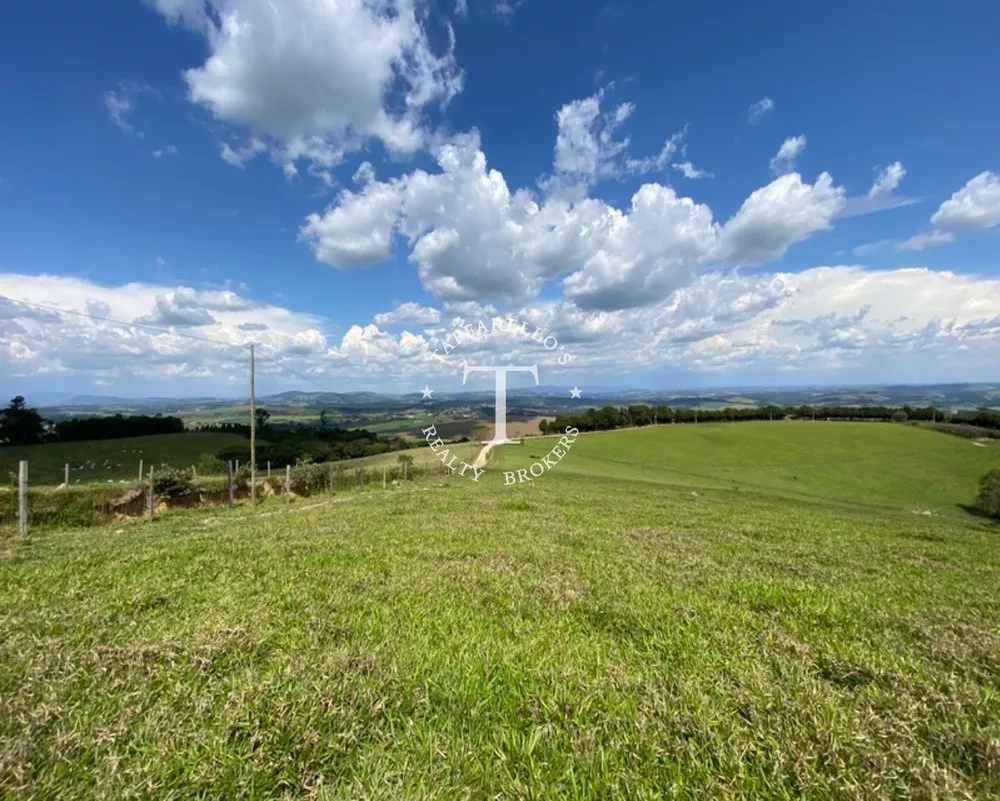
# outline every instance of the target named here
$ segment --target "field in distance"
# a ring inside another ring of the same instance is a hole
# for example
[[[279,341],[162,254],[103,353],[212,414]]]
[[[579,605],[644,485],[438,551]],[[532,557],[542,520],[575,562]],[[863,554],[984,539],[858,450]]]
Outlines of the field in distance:
[[[987,798],[1000,796],[1000,525],[961,511],[986,467],[1000,465],[1000,449],[898,424],[747,424],[666,427],[580,436],[564,461],[541,480],[505,488],[501,469],[543,453],[558,440],[541,438],[501,449],[480,482],[432,473],[418,482],[341,494],[326,504],[269,502],[262,510],[171,511],[152,524],[139,521],[83,531],[43,532],[29,543],[0,539],[0,792],[10,797],[172,796],[366,798]]]
[[[867,505],[906,506],[939,512],[959,513],[958,505],[971,502],[979,478],[991,468],[1000,467],[1000,442],[980,443],[902,424],[792,421],[762,422],[673,425],[580,435],[554,472],[610,477],[625,481],[817,498]],[[492,466],[501,471],[523,468],[547,453],[558,439],[545,437],[494,450]]]
[[[164,464],[179,468],[191,466],[205,453],[213,455],[225,447],[246,444],[246,438],[237,434],[186,432],[106,440],[71,442],[59,442],[19,447],[7,446],[0,447],[0,476],[6,476],[9,470],[17,474],[19,460],[26,459],[29,463],[29,483],[33,485],[54,485],[62,483],[64,476],[64,464],[70,463],[70,483],[129,479],[137,479],[139,463],[142,459],[146,469]]]

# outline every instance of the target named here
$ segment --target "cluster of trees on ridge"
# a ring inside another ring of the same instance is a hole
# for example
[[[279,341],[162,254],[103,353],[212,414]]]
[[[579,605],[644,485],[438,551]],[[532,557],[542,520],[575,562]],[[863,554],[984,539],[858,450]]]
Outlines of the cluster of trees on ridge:
[[[141,415],[125,416],[121,415],[74,418],[53,423],[44,419],[36,409],[28,407],[23,396],[18,395],[11,400],[8,406],[0,411],[0,443],[14,445],[27,445],[48,442],[63,442],[112,439],[150,435],[183,432],[185,428],[183,420],[176,417],[157,415],[153,416]]]
[[[256,458],[259,465],[270,462],[272,467],[309,463],[329,462],[375,455],[417,447],[417,443],[398,436],[382,436],[364,429],[329,428],[322,424],[318,427],[304,427],[292,429],[279,429],[269,425],[270,413],[263,409],[256,409],[257,436],[265,441],[257,443]],[[215,456],[223,461],[236,460],[247,464],[250,457],[249,441],[244,445],[230,446],[219,451]],[[249,425],[220,424],[199,426],[198,431],[222,431],[242,434],[249,437]]]
[[[177,417],[156,415],[112,416],[75,418],[54,423],[44,419],[36,409],[28,407],[23,396],[16,396],[5,409],[0,410],[0,443],[17,446],[54,442],[118,439],[146,435],[182,433],[186,430],[183,420]],[[262,464],[270,461],[273,467],[312,462],[338,461],[415,447],[415,443],[400,437],[384,437],[363,429],[350,430],[326,427],[279,430],[269,425],[270,414],[264,409],[256,409],[257,437],[257,461]],[[249,445],[250,425],[224,423],[198,426],[196,430],[201,431],[239,434],[247,438],[246,444],[227,447],[215,455],[219,460],[249,462]]]
[[[589,409],[579,414],[557,416],[554,421],[541,420],[539,427],[542,433],[562,433],[569,425],[581,431],[592,431],[670,423],[725,422],[795,419],[904,422],[909,421],[944,422],[1000,430],[1000,412],[984,409],[949,414],[930,407],[841,406],[823,407],[801,406],[797,407],[727,408],[718,410],[674,409],[664,405],[651,406],[641,404],[625,407],[607,406]]]

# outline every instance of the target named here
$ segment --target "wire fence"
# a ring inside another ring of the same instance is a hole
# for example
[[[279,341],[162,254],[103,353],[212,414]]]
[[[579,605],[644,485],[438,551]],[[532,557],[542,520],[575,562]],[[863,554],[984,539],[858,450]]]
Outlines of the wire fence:
[[[31,481],[30,463],[21,461],[17,475],[5,486],[0,487],[0,534],[25,536],[38,529],[100,525],[128,518],[144,517],[151,520],[168,509],[246,505],[255,497],[258,502],[289,501],[293,498],[391,489],[398,484],[436,471],[429,465],[414,464],[409,461],[364,465],[327,463],[258,469],[252,493],[249,466],[228,462],[226,475],[198,475],[194,469],[151,468],[140,478],[115,482],[34,486]]]

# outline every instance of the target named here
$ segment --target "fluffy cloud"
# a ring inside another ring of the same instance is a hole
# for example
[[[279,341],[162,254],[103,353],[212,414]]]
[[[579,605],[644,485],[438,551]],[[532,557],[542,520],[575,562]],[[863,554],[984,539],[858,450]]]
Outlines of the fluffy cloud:
[[[751,105],[749,109],[748,121],[752,124],[757,124],[770,112],[775,108],[774,103],[769,97],[765,96]]]
[[[326,339],[319,319],[255,301],[229,290],[202,290],[137,283],[108,287],[77,278],[52,275],[0,274],[0,295],[67,310],[62,312],[28,306],[18,307],[10,318],[21,328],[0,338],[0,374],[12,376],[49,375],[79,376],[82,380],[121,380],[130,377],[149,379],[211,377],[221,383],[246,381],[246,354],[241,346],[250,341],[249,332],[261,346],[261,356],[282,357],[302,349],[303,344],[312,344],[308,351],[313,357],[326,351]],[[0,300],[0,320],[7,307]],[[136,327],[108,321],[136,322]]]
[[[954,235],[971,231],[984,230],[1000,225],[1000,177],[993,173],[984,171],[970,180],[963,188],[953,194],[951,198],[943,203],[931,218],[931,222],[935,229]]]
[[[835,186],[829,173],[822,173],[812,185],[805,183],[796,172],[781,176],[767,186],[757,190],[750,195],[737,213],[724,227],[716,252],[718,258],[740,264],[757,263],[780,258],[791,244],[806,239],[810,234],[830,228],[833,220],[844,207],[844,188]]]
[[[539,201],[528,189],[511,190],[500,172],[489,168],[476,133],[454,137],[435,148],[439,172],[416,171],[388,181],[369,180],[360,191],[344,191],[324,213],[309,215],[299,234],[319,260],[340,268],[372,264],[390,257],[394,235],[406,239],[423,286],[446,303],[479,302],[489,299],[521,304],[537,295],[546,281],[562,279],[565,296],[586,309],[628,308],[657,302],[713,262],[755,263],[781,257],[790,245],[828,227],[844,205],[844,193],[825,172],[811,185],[793,172],[754,192],[726,225],[715,223],[710,207],[678,195],[673,188],[653,182],[637,189],[626,212],[596,198],[549,194]],[[600,172],[601,136],[596,137],[597,149],[579,146],[562,163],[580,175]],[[581,115],[591,120],[593,108]]]
[[[932,231],[915,235],[898,246],[902,250],[921,250],[927,247],[951,242],[960,234],[992,228],[1000,224],[1000,176],[988,171],[984,171],[971,179],[940,206],[931,218]]]
[[[868,194],[869,198],[883,197],[892,193],[899,185],[907,172],[900,161],[895,162],[882,170],[881,169]]]
[[[386,327],[402,323],[413,323],[419,325],[435,325],[441,322],[441,312],[437,309],[430,307],[426,307],[414,302],[408,302],[400,305],[391,312],[377,314],[374,318],[374,323],[378,326]]]
[[[399,184],[370,182],[360,194],[344,190],[340,195],[339,203],[322,215],[314,213],[309,215],[299,237],[313,243],[316,258],[338,268],[358,267],[386,260],[392,252],[392,236],[402,200]]]
[[[770,165],[773,175],[781,175],[790,172],[794,169],[794,162],[804,149],[806,145],[806,138],[803,134],[785,139],[774,158],[772,158]]]
[[[627,175],[641,175],[665,169],[676,152],[684,147],[685,132],[679,132],[669,137],[657,155],[638,158],[628,154],[630,137],[618,138],[618,131],[636,109],[632,103],[621,103],[609,112],[603,112],[601,106],[606,91],[602,90],[592,96],[566,104],[555,114],[558,128],[554,152],[554,175],[542,182],[548,193],[582,197],[582,191],[603,179],[621,178]]]
[[[634,109],[632,104],[622,103],[610,114],[601,114],[601,93],[566,104],[557,113],[558,132],[554,151],[554,166],[556,173],[572,177],[577,176],[587,183],[591,183],[598,178],[616,174],[614,161],[629,146],[628,138],[618,141],[614,139],[615,131],[631,114]]]
[[[942,379],[969,380],[994,365],[1000,338],[1000,281],[921,269],[874,271],[855,266],[817,267],[800,273],[746,274],[711,270],[669,293],[661,303],[636,309],[585,309],[566,299],[514,310],[515,316],[554,335],[573,357],[561,372],[550,362],[545,364],[545,380],[578,379],[583,371],[605,375],[644,369],[723,370],[736,382],[744,370],[801,373],[834,381],[859,369],[893,380]],[[138,284],[106,288],[77,278],[0,273],[0,375],[12,378],[51,375],[72,377],[77,386],[106,382],[170,380],[172,392],[204,380],[242,392],[247,376],[246,342],[258,342],[260,385],[278,390],[306,384],[280,367],[285,364],[322,387],[346,381],[355,386],[414,388],[429,377],[458,384],[461,360],[538,359],[538,344],[515,334],[462,344],[461,359],[443,364],[430,354],[458,326],[497,312],[471,306],[460,319],[447,318],[436,309],[408,303],[368,323],[352,324],[339,339],[330,336],[325,321],[230,293]],[[209,311],[216,322],[193,329],[183,327],[155,332],[35,307],[8,297],[124,320],[141,308],[153,314],[164,297],[174,309]],[[427,331],[390,333],[385,327],[406,322],[422,325]]]
[[[1000,281],[965,277],[923,269],[872,271],[855,266],[817,267],[800,273],[742,275],[722,272],[703,273],[689,284],[671,293],[661,304],[630,310],[587,310],[565,300],[534,305],[515,312],[515,316],[554,335],[574,358],[564,369],[548,362],[543,383],[564,375],[571,381],[584,372],[604,376],[641,370],[669,368],[691,371],[724,371],[734,380],[740,380],[741,371],[798,373],[833,381],[862,372],[896,380],[973,379],[993,363],[993,353],[1000,342]],[[429,371],[456,382],[461,360],[496,362],[525,359],[539,361],[538,345],[529,338],[506,336],[463,342],[455,365],[403,360],[398,369],[418,381]],[[397,356],[404,339],[372,330],[364,337],[370,348],[380,347]],[[455,328],[478,317],[446,322],[428,332],[427,347],[438,347]]]
[[[463,78],[450,48],[440,55],[432,49],[418,0],[388,0],[376,3],[359,0],[292,0],[277,5],[267,0],[152,0],[156,8],[168,19],[186,26],[204,37],[210,53],[204,64],[184,72],[191,100],[206,107],[218,120],[246,127],[262,142],[266,141],[289,175],[300,158],[319,164],[321,172],[338,163],[345,151],[359,149],[367,139],[378,138],[392,151],[412,152],[423,145],[422,111],[433,103],[445,103],[462,89]],[[241,151],[225,147],[222,153],[231,157]],[[261,151],[255,147],[237,161]]]

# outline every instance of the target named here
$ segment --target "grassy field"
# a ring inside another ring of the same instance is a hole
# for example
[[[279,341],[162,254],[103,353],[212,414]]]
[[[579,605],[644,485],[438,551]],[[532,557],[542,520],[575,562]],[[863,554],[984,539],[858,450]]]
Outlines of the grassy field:
[[[258,511],[175,512],[156,521],[0,542],[0,793],[6,797],[627,798],[986,798],[1000,795],[1000,526],[960,511],[985,466],[1000,463],[1000,450],[905,426],[816,424],[673,427],[579,437],[567,458],[541,481],[509,488],[495,469],[479,482],[432,477],[421,485],[344,495],[325,505],[267,503]],[[497,451],[496,467],[522,464],[552,439]]]
[[[958,505],[970,503],[979,477],[992,467],[1000,467],[1000,443],[976,444],[969,440],[898,424],[786,421],[758,423],[679,425],[580,436],[558,471],[588,476],[610,476],[646,483],[759,492],[808,499],[815,498],[859,504],[958,513]],[[516,468],[548,452],[554,442],[550,437],[529,441],[518,450],[508,449],[500,458]]]
[[[64,464],[70,463],[70,483],[127,479],[135,479],[138,473],[139,459],[143,460],[145,467],[167,464],[176,467],[186,467],[195,463],[201,455],[207,453],[213,455],[224,447],[247,444],[246,438],[236,434],[186,432],[109,440],[57,443],[18,447],[0,446],[0,476],[6,477],[8,471],[17,472],[19,459],[29,460],[29,480],[33,485],[56,484],[62,483],[64,476]]]

